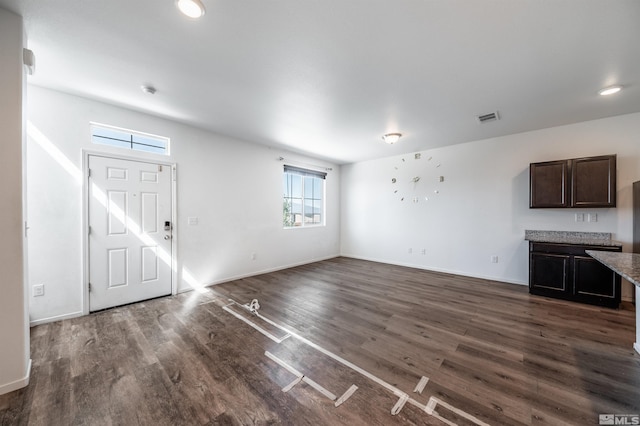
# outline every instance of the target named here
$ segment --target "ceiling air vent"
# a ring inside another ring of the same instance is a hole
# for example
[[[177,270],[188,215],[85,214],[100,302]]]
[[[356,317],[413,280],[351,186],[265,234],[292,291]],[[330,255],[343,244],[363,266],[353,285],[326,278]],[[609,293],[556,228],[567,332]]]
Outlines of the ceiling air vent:
[[[478,116],[477,119],[480,124],[499,120],[500,118],[498,111],[497,111],[485,114],[483,114]]]

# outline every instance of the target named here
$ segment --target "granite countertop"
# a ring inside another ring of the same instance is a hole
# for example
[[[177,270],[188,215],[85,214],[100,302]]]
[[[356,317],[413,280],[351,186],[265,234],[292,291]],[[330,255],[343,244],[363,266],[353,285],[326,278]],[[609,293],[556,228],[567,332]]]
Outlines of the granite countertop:
[[[525,230],[525,240],[536,242],[568,244],[589,245],[601,246],[622,247],[622,243],[611,240],[611,233],[593,232],[554,231]]]
[[[626,279],[640,288],[640,254],[632,253],[625,253],[611,252],[592,250],[586,250],[586,253]]]

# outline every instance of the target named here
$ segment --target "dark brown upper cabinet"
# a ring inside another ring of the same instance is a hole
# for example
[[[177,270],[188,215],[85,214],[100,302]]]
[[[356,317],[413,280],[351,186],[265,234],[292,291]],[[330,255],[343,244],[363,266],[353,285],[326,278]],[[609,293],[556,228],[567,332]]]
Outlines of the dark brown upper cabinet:
[[[569,169],[569,163],[566,159],[559,161],[554,161],[538,163],[532,163],[530,166],[530,207],[534,208],[560,208],[569,206],[568,190],[569,186],[568,182],[570,178]]]
[[[601,156],[535,163],[530,163],[530,208],[581,208],[616,207],[616,155]]]
[[[571,207],[616,207],[616,156],[614,155],[575,159],[572,162],[571,168],[572,184]]]

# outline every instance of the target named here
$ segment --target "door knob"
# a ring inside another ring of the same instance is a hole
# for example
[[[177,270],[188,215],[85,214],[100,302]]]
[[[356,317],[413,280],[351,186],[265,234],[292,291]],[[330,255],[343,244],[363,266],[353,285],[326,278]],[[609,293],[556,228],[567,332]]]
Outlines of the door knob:
[[[170,235],[165,235],[164,238],[164,240],[168,240],[172,238],[171,237]]]

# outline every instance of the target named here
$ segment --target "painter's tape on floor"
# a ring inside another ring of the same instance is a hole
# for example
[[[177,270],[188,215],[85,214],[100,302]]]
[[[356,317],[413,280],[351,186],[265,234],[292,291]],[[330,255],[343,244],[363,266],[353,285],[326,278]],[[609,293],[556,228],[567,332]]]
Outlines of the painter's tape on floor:
[[[265,355],[270,359],[297,377],[298,378],[284,388],[283,387],[283,392],[287,392],[297,384],[301,381],[303,381],[316,390],[332,401],[335,401],[337,398],[334,394],[293,367],[274,355],[268,351],[265,351]]]
[[[429,400],[425,410],[427,413],[437,418],[446,424],[450,426],[457,426],[457,424],[447,419],[440,415],[436,409],[438,405],[456,414],[457,416],[462,417],[470,421],[479,426],[488,426],[490,425],[469,414],[437,398],[432,396]]]
[[[295,379],[288,385],[283,388],[282,387],[282,392],[287,392],[290,390],[302,380],[304,376],[300,376]]]
[[[346,401],[349,397],[353,395],[358,388],[356,385],[352,385],[335,403],[335,407],[339,406]]]
[[[438,405],[472,422],[478,426],[489,426],[488,424],[465,412],[439,399],[431,396],[426,406],[396,387],[352,363],[296,333],[260,314],[256,308],[250,315],[254,316],[285,333],[282,337],[278,338],[231,310],[228,305],[223,308],[278,343],[289,337],[292,337],[317,350],[381,386],[396,395],[399,399],[391,411],[391,415],[397,415],[407,402],[428,414],[437,418],[449,426],[457,426],[455,423],[441,416],[436,410]],[[336,403],[336,407],[342,403],[358,388],[354,385],[342,396],[336,402],[336,396],[324,388],[267,351],[265,355],[295,375],[296,379],[282,390],[289,390],[301,381],[304,381]],[[429,381],[428,377],[423,376],[415,387],[414,392],[421,394]],[[232,305],[239,306],[246,312],[251,310],[251,305],[243,306],[232,301]]]
[[[409,399],[408,395],[404,395],[399,398],[399,399],[391,411],[391,414],[395,416],[396,415],[400,412],[406,403]]]
[[[427,384],[429,380],[430,379],[422,375],[422,377],[416,386],[413,392],[415,393],[422,394],[423,391]]]
[[[239,304],[232,303],[223,307],[224,310],[252,327],[270,339],[277,343],[280,343],[291,336],[280,329],[268,323],[259,317],[253,314]]]

